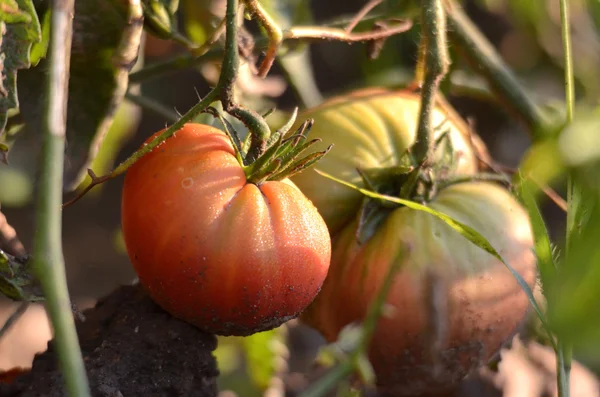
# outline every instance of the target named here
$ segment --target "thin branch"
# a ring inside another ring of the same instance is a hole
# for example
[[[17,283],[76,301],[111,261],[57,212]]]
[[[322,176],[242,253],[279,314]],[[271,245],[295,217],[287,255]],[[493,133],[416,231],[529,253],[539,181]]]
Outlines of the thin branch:
[[[385,0],[370,0],[367,4],[363,6],[360,10],[352,19],[345,28],[344,30],[349,33],[366,17],[369,12],[383,2]]]
[[[283,33],[276,22],[259,3],[258,0],[243,0],[249,10],[267,32],[268,42],[267,50],[258,72],[258,77],[265,77],[271,68],[282,42],[287,39],[315,39],[336,40],[350,43],[366,41],[378,41],[389,37],[395,34],[404,32],[410,29],[412,25],[409,21],[403,21],[398,25],[391,27],[382,28],[382,25],[377,25],[376,28],[368,32],[352,33],[352,30],[368,12],[383,0],[373,0],[363,7],[351,21],[347,27],[343,29],[329,27],[315,26],[293,27]]]
[[[413,25],[412,21],[408,20],[395,20],[396,24],[389,26],[384,29],[380,29],[369,31],[352,33],[340,28],[336,28],[316,26],[308,26],[294,27],[282,33],[285,40],[300,40],[304,39],[327,40],[335,40],[350,43],[373,41],[384,39],[397,34],[405,32],[411,29]]]
[[[292,28],[286,32],[282,32],[282,46],[286,41],[295,40],[338,40],[349,43],[380,40],[408,30],[413,26],[411,22],[398,19],[392,19],[389,21],[395,21],[398,26],[394,26],[390,29],[377,29],[370,32],[356,33],[346,32],[344,27],[336,28],[332,26],[341,24],[340,22],[331,25],[332,27],[322,26],[307,26]],[[184,54],[162,62],[153,63],[130,75],[130,83],[136,83],[144,81],[169,73],[173,73],[179,70],[188,68],[206,62],[218,59],[223,55],[224,50],[221,48],[214,48],[201,55],[195,56],[189,53]],[[256,48],[260,48],[269,45],[269,38],[258,38],[253,40]]]
[[[36,225],[33,244],[32,266],[39,280],[46,299],[46,305],[55,333],[55,341],[67,391],[71,397],[85,397],[90,396],[88,381],[75,327],[67,284],[62,246],[62,217],[61,207],[68,90],[74,8],[74,0],[54,0],[52,4],[49,55],[50,64],[47,80],[47,93],[43,127],[43,142],[38,200],[36,211]]]
[[[258,76],[262,78],[266,77],[274,62],[278,50],[283,40],[282,32],[277,23],[260,4],[257,0],[243,0],[247,8],[263,27],[266,30],[269,42],[265,56],[258,70]]]
[[[22,256],[26,255],[25,249],[22,243],[19,239],[17,235],[16,231],[8,222],[5,215],[0,211],[0,250],[3,250],[8,253],[15,256]]]

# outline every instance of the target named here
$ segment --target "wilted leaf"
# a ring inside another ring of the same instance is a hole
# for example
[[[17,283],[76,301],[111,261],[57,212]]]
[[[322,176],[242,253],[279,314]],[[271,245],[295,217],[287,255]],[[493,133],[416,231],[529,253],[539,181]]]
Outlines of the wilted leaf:
[[[17,70],[26,69],[30,67],[30,52],[32,44],[41,40],[41,30],[37,15],[31,0],[0,0],[0,136],[3,133],[8,116],[8,110],[19,107],[19,100],[17,94]]]
[[[286,328],[283,326],[269,331],[257,333],[242,339],[242,344],[246,357],[247,366],[250,378],[257,388],[263,391],[269,387],[272,379],[282,372],[282,366],[287,360],[288,351],[285,342],[285,336]]]
[[[113,121],[116,110],[122,101],[128,85],[128,74],[136,62],[140,45],[142,30],[141,20],[142,12],[139,2],[132,0],[87,0],[75,2],[74,29],[70,70],[69,93],[67,115],[67,141],[64,182],[65,190],[72,190],[82,181],[87,169],[96,156],[100,146]],[[41,120],[44,98],[40,93],[46,77],[45,72],[47,60],[43,59],[38,67],[27,71],[19,82],[22,100],[21,111],[29,131],[34,133],[41,130]]]

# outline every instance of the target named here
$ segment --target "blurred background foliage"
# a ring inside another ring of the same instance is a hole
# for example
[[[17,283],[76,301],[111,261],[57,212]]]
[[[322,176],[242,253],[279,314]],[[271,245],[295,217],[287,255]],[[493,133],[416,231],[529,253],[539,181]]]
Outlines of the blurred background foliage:
[[[576,166],[579,178],[589,186],[600,186],[600,147],[598,143],[600,84],[600,2],[596,0],[571,0],[573,48],[578,106],[590,116],[570,128],[562,139],[532,146],[526,131],[495,102],[481,79],[473,74],[468,65],[453,54],[452,72],[442,87],[457,111],[471,121],[497,161],[509,167],[524,165],[565,196],[563,172]],[[275,105],[277,110],[268,120],[276,126],[294,106],[313,106],[330,96],[359,87],[378,85],[394,86],[407,84],[413,77],[420,26],[416,23],[409,32],[389,38],[376,59],[372,59],[365,45],[325,41],[289,46],[266,80],[256,79],[249,64],[243,65],[237,85],[238,100],[262,113]],[[564,71],[558,0],[469,0],[462,2],[470,16],[540,103],[557,110],[564,108]],[[117,178],[95,189],[77,204],[64,210],[64,246],[71,293],[81,307],[90,307],[99,296],[107,294],[118,285],[131,283],[135,276],[125,253],[120,232],[120,198],[122,178]],[[91,168],[99,175],[104,174],[134,151],[146,138],[192,106],[218,79],[218,57],[190,67],[131,83],[125,101],[119,104]],[[308,372],[322,339],[313,331],[292,321],[289,326],[248,338],[220,338],[217,355],[221,372],[220,387],[250,397],[279,388],[277,373],[285,373],[288,388],[302,388],[309,380],[300,374]],[[185,57],[190,48],[198,49],[212,33],[224,10],[224,2],[219,0],[180,0],[178,18],[174,18],[166,7],[149,23],[154,34],[147,34],[143,41],[143,51],[133,71],[174,58]],[[3,211],[28,248],[32,235],[32,199],[36,190],[36,167],[39,145],[35,130],[23,129],[18,114],[9,118],[6,140],[10,148],[9,165],[0,165],[0,201]],[[555,306],[576,324],[583,324],[590,305],[597,305],[598,292],[590,292],[598,285],[600,264],[596,247],[600,234],[597,206],[591,206],[585,236],[575,242],[581,255],[573,256],[575,272],[558,289],[563,294],[573,294],[581,289],[578,296],[582,311],[573,310],[572,304]],[[282,28],[296,25],[336,23],[340,26],[365,4],[362,0],[298,1],[262,0],[262,4],[275,15]],[[0,343],[0,369],[29,364],[34,351],[44,349],[49,333],[43,311],[33,308],[21,325],[16,327]],[[600,322],[590,325],[586,342],[575,346],[575,357],[600,374]],[[564,242],[565,213],[548,200],[542,200],[542,212],[552,240],[560,245]],[[417,15],[416,1],[386,1],[376,9],[376,13],[406,17]],[[2,300],[2,317],[6,317],[14,305]],[[170,37],[163,32],[175,26],[181,37]],[[197,120],[218,125],[211,116],[201,115]],[[22,332],[22,326],[31,330],[34,319],[40,323],[35,332]],[[260,33],[256,25],[249,23],[249,31],[256,36]],[[598,200],[600,190],[590,189],[590,196]],[[153,100],[140,108],[140,96]],[[89,176],[79,182],[80,188],[89,182]],[[164,0],[160,5],[177,4]],[[581,290],[584,281],[592,284]],[[81,95],[94,95],[80,89]]]

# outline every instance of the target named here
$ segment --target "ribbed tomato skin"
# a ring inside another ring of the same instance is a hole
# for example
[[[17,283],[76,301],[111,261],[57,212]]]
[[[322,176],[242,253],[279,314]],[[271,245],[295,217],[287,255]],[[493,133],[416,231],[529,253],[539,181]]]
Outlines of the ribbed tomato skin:
[[[134,164],[126,174],[122,195],[122,228],[127,251],[141,284],[147,289],[153,300],[173,315],[211,333],[223,335],[247,335],[273,328],[297,316],[316,296],[326,276],[330,261],[331,245],[327,227],[311,202],[289,180],[265,182],[259,186],[248,182],[242,168],[236,159],[229,138],[220,130],[201,124],[186,124],[181,130]]]
[[[380,391],[396,396],[414,396],[442,391],[455,385],[478,367],[487,363],[516,332],[526,317],[529,307],[528,299],[509,270],[498,260],[469,241],[440,220],[429,214],[405,208],[394,210],[369,241],[360,246],[355,237],[356,223],[347,226],[334,240],[331,268],[321,292],[301,317],[304,322],[320,331],[328,341],[335,341],[341,329],[351,323],[363,320],[371,303],[378,292],[393,262],[397,260],[403,262],[386,302],[393,310],[390,318],[384,317],[379,321],[370,346],[369,355],[375,370]],[[533,287],[536,281],[536,265],[533,250],[533,240],[527,213],[503,187],[488,182],[470,182],[446,188],[428,205],[470,226],[485,237],[508,263]],[[439,343],[440,374],[435,374],[436,359],[431,357],[432,345]]]
[[[330,99],[318,106],[301,113],[297,120],[314,119],[314,124],[310,132],[310,138],[321,138],[322,142],[314,146],[317,150],[323,150],[332,143],[334,147],[314,168],[324,171],[336,177],[362,187],[363,182],[356,168],[366,169],[397,166],[400,162],[400,157],[415,144],[419,116],[420,98],[418,94],[407,90],[392,90],[381,88],[370,88],[350,92]],[[362,198],[360,193],[316,173],[314,169],[310,169],[291,177],[293,181],[317,207],[333,234],[337,233],[341,228],[352,220],[360,205]],[[438,105],[433,114],[433,127],[450,127],[449,137],[455,150],[456,174],[472,174],[477,171],[477,160],[472,148],[472,141],[467,124],[447,105]],[[447,160],[442,157],[440,149],[435,160],[439,164],[449,165]],[[437,136],[447,128],[437,128]],[[292,128],[292,132],[299,127],[299,122]]]

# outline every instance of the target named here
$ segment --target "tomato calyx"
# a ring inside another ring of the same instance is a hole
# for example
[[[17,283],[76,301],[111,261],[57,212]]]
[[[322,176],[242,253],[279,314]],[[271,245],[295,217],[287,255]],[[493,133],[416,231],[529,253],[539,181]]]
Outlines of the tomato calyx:
[[[414,160],[409,149],[400,160],[401,165],[385,168],[363,169],[357,169],[367,190],[377,193],[412,201],[425,205],[435,199],[439,192],[453,185],[475,181],[495,181],[510,184],[510,180],[504,174],[484,173],[478,173],[471,175],[456,174],[458,162],[457,153],[453,147],[448,135],[445,131],[434,143],[434,154],[440,147],[442,151],[442,159],[432,163],[427,158],[418,165]],[[358,225],[356,231],[356,239],[361,244],[369,240],[390,213],[403,205],[384,200],[365,196],[359,211]]]
[[[292,134],[288,137],[284,137],[295,123],[298,112],[297,107],[287,122],[279,129],[273,133],[261,133],[262,145],[263,149],[258,152],[252,149],[256,146],[256,137],[251,127],[245,141],[241,141],[238,134],[230,123],[226,121],[220,113],[212,107],[206,110],[215,117],[219,118],[234,147],[235,155],[243,169],[248,181],[258,185],[266,181],[279,181],[290,177],[308,168],[318,161],[330,151],[333,145],[329,145],[325,150],[302,155],[308,148],[322,140],[318,138],[309,140],[308,135],[313,124],[314,119],[308,119]]]

